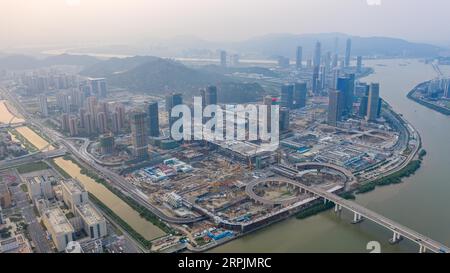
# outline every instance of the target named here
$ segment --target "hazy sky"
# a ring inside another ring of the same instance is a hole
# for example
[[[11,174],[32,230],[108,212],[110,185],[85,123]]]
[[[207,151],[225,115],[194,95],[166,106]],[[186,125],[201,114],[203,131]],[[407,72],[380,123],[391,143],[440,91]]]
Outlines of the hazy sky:
[[[450,0],[0,0],[0,47],[21,46],[32,44],[109,43],[132,44],[155,38],[166,38],[179,35],[193,35],[206,39],[218,41],[223,40],[238,40],[269,33],[288,33],[341,32],[365,36],[380,35],[403,38],[415,41],[438,42],[450,42]]]

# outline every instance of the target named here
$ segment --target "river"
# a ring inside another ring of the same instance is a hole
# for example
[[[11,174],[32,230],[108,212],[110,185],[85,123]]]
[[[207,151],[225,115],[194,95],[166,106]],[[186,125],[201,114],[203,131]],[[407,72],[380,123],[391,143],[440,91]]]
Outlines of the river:
[[[80,167],[69,160],[66,160],[60,157],[55,159],[55,163],[71,176],[79,181],[83,184],[87,191],[91,193],[116,214],[127,223],[136,231],[146,239],[151,240],[166,234],[161,230],[143,218],[132,208],[109,190],[103,185],[94,181],[93,179],[81,173]]]
[[[0,123],[8,124],[9,123],[13,124],[15,123],[19,123],[24,121],[23,119],[14,115],[10,110],[10,106],[8,105],[7,104],[6,100],[0,100]]]
[[[431,65],[424,64],[416,60],[369,60],[364,65],[375,68],[375,73],[367,77],[362,81],[373,82],[379,82],[381,95],[396,111],[402,114],[421,134],[424,148],[428,153],[424,160],[421,168],[411,178],[405,178],[401,184],[382,187],[378,187],[375,191],[357,196],[356,202],[360,204],[438,241],[450,246],[450,215],[445,211],[450,205],[450,140],[450,118],[418,104],[406,98],[406,94],[418,83],[431,79],[437,76]],[[365,221],[357,225],[351,225],[351,214],[344,212],[339,216],[332,211],[328,211],[303,220],[291,218],[250,234],[211,250],[211,252],[369,252],[366,248],[368,241],[378,241],[381,245],[381,252],[418,252],[418,246],[408,240],[404,240],[397,245],[391,246],[387,241],[392,235],[389,231],[375,224]],[[445,75],[450,75],[450,67],[442,65],[441,69]]]

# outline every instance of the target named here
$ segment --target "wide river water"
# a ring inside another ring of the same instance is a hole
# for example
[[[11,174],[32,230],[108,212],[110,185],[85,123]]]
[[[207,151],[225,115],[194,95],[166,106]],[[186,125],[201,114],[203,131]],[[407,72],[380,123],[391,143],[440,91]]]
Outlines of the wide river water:
[[[447,210],[450,206],[450,116],[445,116],[418,104],[406,98],[406,94],[418,83],[434,78],[438,75],[431,66],[415,60],[371,60],[364,63],[375,69],[375,73],[361,80],[369,82],[379,82],[381,95],[398,112],[402,114],[421,134],[424,148],[428,153],[423,162],[422,166],[413,177],[404,179],[401,184],[382,187],[378,187],[375,191],[357,196],[356,202],[368,208],[449,246],[450,246],[450,214]],[[393,246],[389,244],[388,240],[392,235],[389,231],[368,221],[355,225],[350,224],[352,215],[344,212],[339,216],[332,211],[328,211],[303,220],[291,218],[255,232],[211,250],[211,252],[369,252],[366,248],[368,241],[378,241],[381,245],[381,252],[418,252],[418,246],[407,240]],[[450,75],[450,67],[442,66],[441,69],[445,75]]]

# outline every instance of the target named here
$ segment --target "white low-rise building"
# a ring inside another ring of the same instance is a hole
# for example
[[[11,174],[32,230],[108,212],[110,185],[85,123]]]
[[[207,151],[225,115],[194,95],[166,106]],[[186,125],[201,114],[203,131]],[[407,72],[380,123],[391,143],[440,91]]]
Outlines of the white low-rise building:
[[[45,211],[42,216],[43,222],[48,231],[51,235],[53,241],[58,251],[64,251],[67,246],[69,242],[73,241],[73,235],[75,231],[73,227],[69,221],[66,217],[61,209],[56,207],[57,208],[51,208]]]
[[[67,179],[69,180],[64,180],[61,182],[62,188],[63,201],[69,208],[72,212],[75,212],[75,209],[77,205],[86,204],[88,201],[88,193],[81,184],[77,181],[73,179]]]
[[[91,204],[87,203],[88,204],[77,205],[76,207],[75,214],[81,219],[83,227],[89,238],[95,239],[101,238],[107,235],[106,220]]]
[[[32,200],[44,198],[49,199],[54,197],[54,193],[52,188],[51,181],[47,178],[43,176],[33,176],[35,177],[31,177],[27,178],[27,183],[28,193],[29,195]]]

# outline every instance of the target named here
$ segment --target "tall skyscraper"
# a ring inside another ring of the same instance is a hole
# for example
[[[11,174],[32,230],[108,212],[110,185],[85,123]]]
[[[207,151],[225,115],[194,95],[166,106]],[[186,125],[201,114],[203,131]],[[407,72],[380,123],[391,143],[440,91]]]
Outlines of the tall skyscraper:
[[[112,113],[112,132],[114,132],[116,134],[120,132],[121,128],[119,120],[119,113],[117,111],[114,111],[113,115]]]
[[[64,132],[70,131],[69,130],[69,114],[65,113],[61,115],[61,127]]]
[[[206,89],[205,99],[206,105],[216,105],[217,103],[217,87],[212,85],[211,85],[206,88]]]
[[[341,116],[340,101],[341,92],[338,90],[330,89],[329,93],[329,97],[328,118],[328,124],[331,126],[337,126],[337,122],[341,120]]]
[[[293,96],[294,104],[294,108],[302,108],[306,106],[307,92],[307,84],[304,82],[299,82],[294,84],[294,92]]]
[[[91,89],[90,85],[86,82],[82,82],[81,84],[80,82],[79,89],[83,95],[84,99],[85,99],[91,96],[92,95],[91,93]]]
[[[361,100],[359,110],[359,116],[364,118],[365,116],[366,118],[368,106],[368,96],[364,96],[360,98],[362,99]]]
[[[335,37],[334,42],[334,46],[333,50],[334,49],[333,53],[337,55],[338,54],[339,46],[339,38],[337,37]]]
[[[324,65],[327,72],[327,73],[331,70],[332,60],[332,56],[330,51],[328,51],[325,56]]]
[[[96,96],[98,98],[106,98],[107,94],[107,88],[106,79],[102,78],[90,78],[89,81],[90,86],[92,95]]]
[[[88,113],[86,113],[84,117],[84,128],[87,135],[91,135],[95,133],[96,132],[94,118],[92,114]]]
[[[48,115],[48,107],[47,96],[45,94],[41,94],[39,97],[39,101],[40,111],[43,117],[47,117]]]
[[[302,66],[303,50],[301,46],[299,46],[297,47],[296,58],[296,68],[301,70]]]
[[[79,89],[73,88],[71,91],[70,99],[70,103],[78,108],[79,107],[81,107],[83,102],[83,95],[81,91]]]
[[[281,132],[289,130],[289,109],[285,107],[281,107],[279,110],[279,131]]]
[[[147,134],[148,130],[146,125],[147,123],[147,114],[142,112],[132,112],[130,115],[131,134],[133,149],[133,154],[135,158],[140,159],[144,159],[148,157],[148,143]]]
[[[69,97],[66,93],[59,92],[56,97],[57,101],[57,104],[60,109],[65,113],[69,113],[70,112],[70,108]]]
[[[346,44],[345,61],[345,67],[349,67],[350,65],[351,57],[352,41],[350,38],[348,38]]]
[[[369,121],[376,121],[377,117],[378,108],[379,102],[379,84],[377,83],[371,83],[370,86],[368,100],[368,106],[366,119]]]
[[[206,106],[211,105],[210,107],[213,107],[214,109],[213,111],[215,111],[215,105],[217,105],[217,87],[212,85],[210,85],[205,89],[201,89],[202,105],[202,109],[205,109]],[[210,120],[214,118],[203,117],[203,121],[202,119],[203,124],[205,124]],[[215,126],[213,126],[212,128],[213,132],[215,130]]]
[[[181,93],[175,93],[177,94],[173,94],[166,96],[166,111],[168,112],[169,122],[169,130],[171,130],[172,126],[172,124],[179,118],[175,117],[171,117],[171,113],[172,109],[174,106],[183,104],[183,100],[182,95]]]
[[[119,130],[120,130],[124,127],[125,123],[125,109],[124,105],[120,103],[116,103],[115,108],[115,110],[118,114],[118,120]]]
[[[109,104],[106,102],[99,102],[98,104],[97,111],[99,112],[103,112],[106,116],[107,120],[109,116]]]
[[[336,67],[336,68],[333,69],[333,76],[332,83],[330,87],[334,89],[337,89],[337,85],[338,79],[340,75],[340,69]]]
[[[79,111],[80,122],[80,126],[81,128],[85,128],[85,121],[86,109],[84,108],[80,108]]]
[[[103,112],[99,112],[97,115],[97,125],[98,131],[101,135],[102,134],[106,133],[107,129],[107,121],[106,114]]]
[[[320,68],[319,87],[320,90],[324,90],[326,88],[327,82],[326,83],[327,77],[327,71],[326,66],[322,65]]]
[[[160,136],[159,127],[159,118],[158,103],[156,102],[150,102],[152,103],[148,103],[147,108],[146,106],[149,124],[149,136],[156,137]]]
[[[317,40],[315,47],[314,55],[313,64],[315,67],[319,67],[321,64],[321,43],[318,41]]]
[[[333,55],[332,62],[332,68],[337,68],[338,66],[338,64],[339,58],[337,53]]]
[[[357,70],[356,68],[357,73],[361,73],[362,71],[362,56],[357,56]]]
[[[382,105],[383,100],[380,98],[378,99],[377,114],[377,119],[381,117]]]
[[[97,109],[97,98],[95,96],[91,96],[87,98],[87,108],[88,112],[92,115],[96,115]]]
[[[294,108],[293,107],[293,103],[294,89],[294,85],[290,84],[286,84],[281,87],[281,106],[290,109]]]
[[[263,104],[267,106],[267,128],[268,132],[271,132],[271,106],[275,104],[277,99],[271,96],[265,96],[263,100]]]
[[[359,116],[363,118],[365,118],[367,114],[368,104],[368,99],[370,86],[366,84],[362,83],[360,83],[360,87],[362,91],[361,94],[360,104],[359,109]]]
[[[114,137],[111,133],[106,133],[108,134],[104,134],[99,137],[100,147],[100,151],[102,155],[106,155],[114,153],[115,142]]]
[[[337,88],[335,88],[341,92],[340,99],[340,108],[344,116],[345,115],[351,115],[353,111],[354,93],[354,86],[355,78],[354,74],[350,74],[345,77],[342,77],[338,78],[337,83]]]
[[[227,52],[223,50],[221,51],[220,52],[220,62],[221,66],[225,66],[223,67],[227,66]]]
[[[313,71],[312,84],[312,91],[315,96],[319,95],[320,94],[319,83],[319,74],[320,68],[319,66],[315,66]]]
[[[77,118],[76,116],[71,116],[69,119],[69,132],[71,137],[76,136],[78,135]]]

